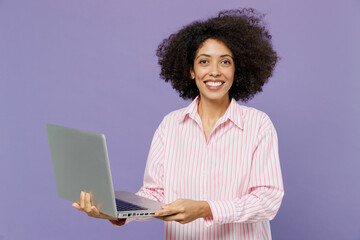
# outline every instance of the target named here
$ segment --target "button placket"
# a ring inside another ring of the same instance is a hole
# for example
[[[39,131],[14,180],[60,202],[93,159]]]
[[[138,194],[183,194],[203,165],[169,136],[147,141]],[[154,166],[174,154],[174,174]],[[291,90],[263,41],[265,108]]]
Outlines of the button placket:
[[[206,144],[204,154],[205,154],[204,159],[204,169],[202,171],[203,186],[203,190],[201,198],[204,200],[207,200],[207,195],[208,177],[208,173],[207,175],[208,169],[208,160],[209,162],[208,153],[208,147]]]

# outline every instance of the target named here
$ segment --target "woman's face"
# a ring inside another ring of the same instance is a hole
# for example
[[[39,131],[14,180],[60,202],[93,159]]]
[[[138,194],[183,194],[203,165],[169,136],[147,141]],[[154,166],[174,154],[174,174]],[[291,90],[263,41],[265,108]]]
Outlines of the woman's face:
[[[191,78],[195,78],[196,84],[200,92],[201,99],[215,101],[219,100],[224,101],[229,101],[229,90],[233,84],[235,69],[233,55],[229,48],[221,41],[213,39],[207,39],[200,47],[197,52],[194,61],[194,67],[190,70]]]

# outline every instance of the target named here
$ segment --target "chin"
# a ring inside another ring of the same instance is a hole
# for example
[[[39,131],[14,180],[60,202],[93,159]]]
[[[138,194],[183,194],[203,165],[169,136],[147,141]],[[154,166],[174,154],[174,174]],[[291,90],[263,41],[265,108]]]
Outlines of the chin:
[[[210,101],[225,101],[230,99],[228,94],[200,94],[200,97],[204,99],[206,99]]]

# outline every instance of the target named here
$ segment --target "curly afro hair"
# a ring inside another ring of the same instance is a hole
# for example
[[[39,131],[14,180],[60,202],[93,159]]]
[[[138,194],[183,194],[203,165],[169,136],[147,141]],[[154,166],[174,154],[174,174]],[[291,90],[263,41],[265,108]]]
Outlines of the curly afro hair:
[[[194,64],[194,59],[198,50],[207,39],[214,39],[222,41],[233,52],[235,67],[235,72],[234,81],[229,93],[230,98],[234,98],[236,101],[241,100],[245,102],[254,97],[255,94],[262,91],[262,87],[272,75],[274,67],[279,59],[272,46],[271,37],[263,22],[264,15],[258,13],[255,9],[242,9],[223,11],[219,12],[217,17],[207,19],[206,21],[196,21],[184,27],[174,34],[172,34],[159,45],[156,52],[161,69],[160,77],[166,81],[172,83],[173,88],[177,90],[183,99],[193,99],[200,94],[194,80],[191,79],[190,70]]]

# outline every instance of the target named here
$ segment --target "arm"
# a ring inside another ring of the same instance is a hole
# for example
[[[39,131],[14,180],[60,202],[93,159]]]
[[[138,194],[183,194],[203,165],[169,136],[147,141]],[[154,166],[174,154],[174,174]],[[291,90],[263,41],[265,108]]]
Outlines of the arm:
[[[164,202],[164,189],[163,185],[164,169],[163,169],[165,142],[165,125],[163,121],[155,132],[151,145],[144,174],[143,185],[137,194],[141,196],[146,197],[155,201]]]
[[[243,197],[230,200],[221,201],[210,201],[208,202],[214,218],[205,218],[206,223],[209,225],[216,223],[221,224],[235,222],[242,222],[247,223],[272,220],[275,216],[280,206],[284,193],[279,159],[277,135],[274,127],[267,115],[264,119],[259,131],[256,141],[251,164],[250,180],[247,194]]]
[[[187,199],[179,199],[171,203],[163,206],[162,205],[162,209],[155,213],[156,217],[164,221],[176,221],[182,224],[185,224],[193,221],[199,218],[212,218],[212,213],[209,205],[207,201],[198,201]],[[165,216],[161,217],[159,216],[164,214],[170,214],[169,216]]]

